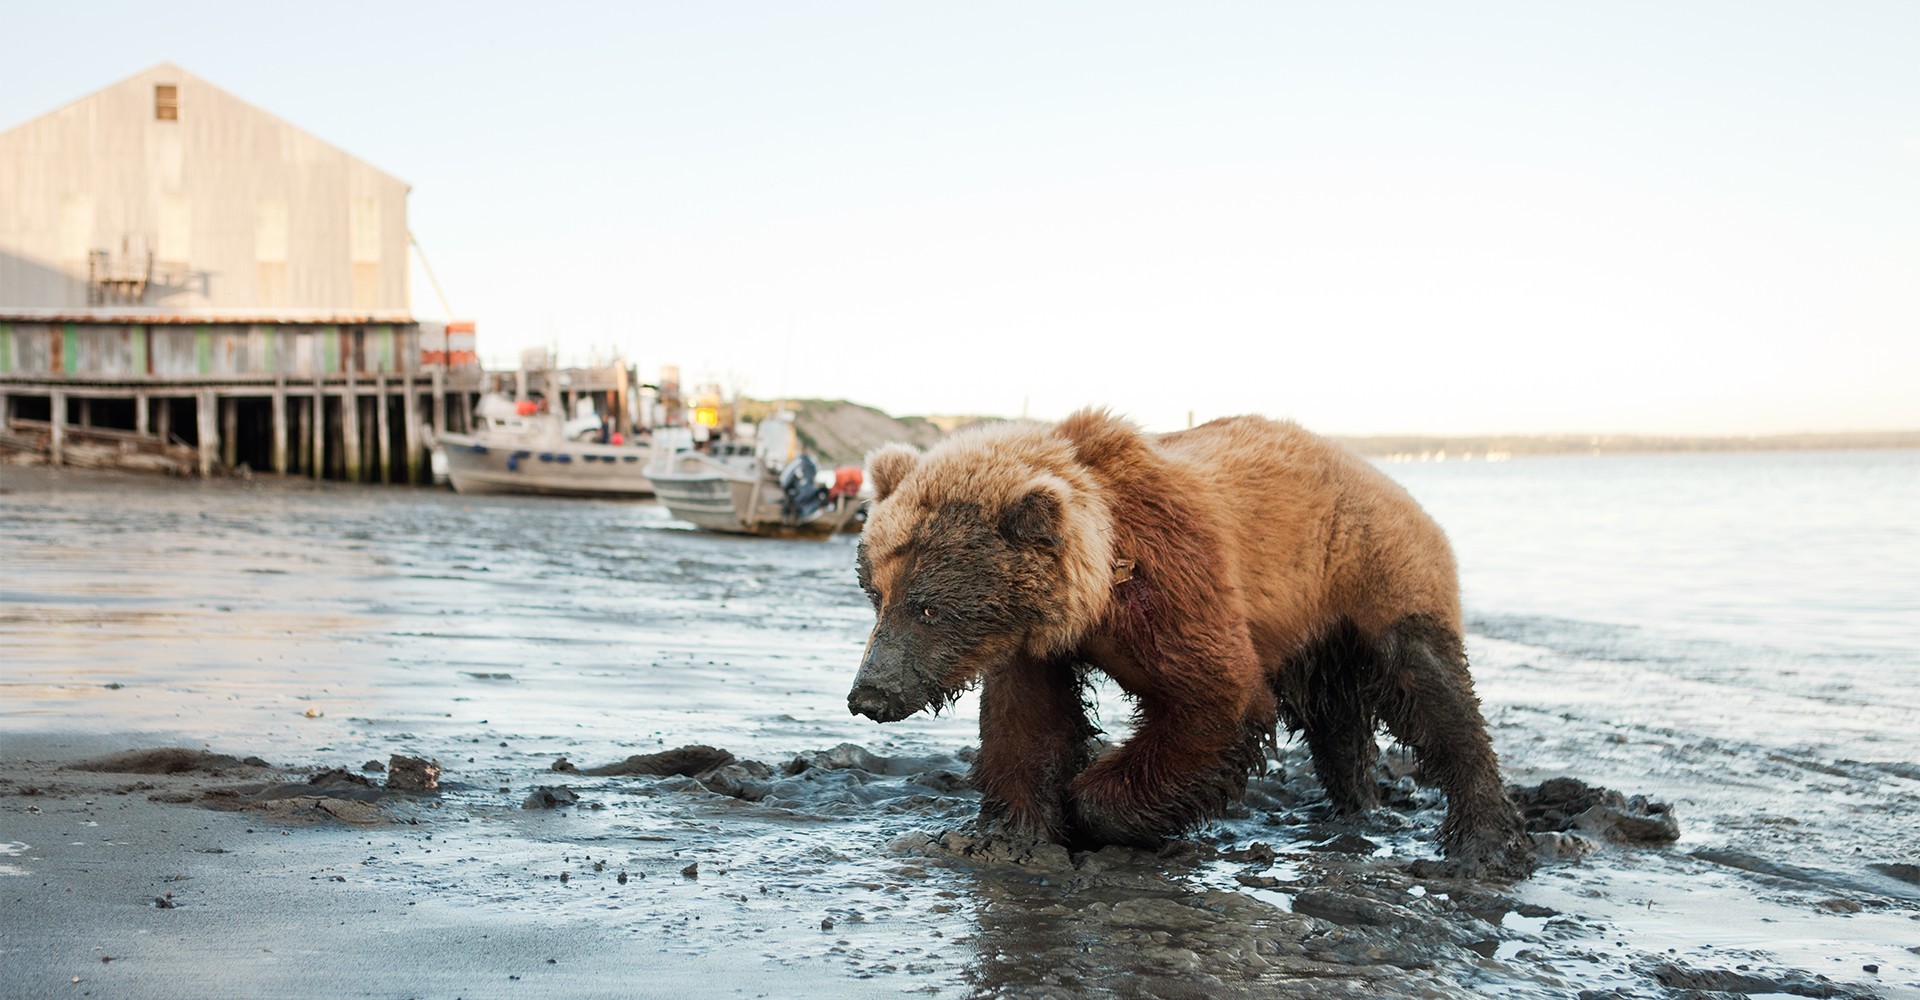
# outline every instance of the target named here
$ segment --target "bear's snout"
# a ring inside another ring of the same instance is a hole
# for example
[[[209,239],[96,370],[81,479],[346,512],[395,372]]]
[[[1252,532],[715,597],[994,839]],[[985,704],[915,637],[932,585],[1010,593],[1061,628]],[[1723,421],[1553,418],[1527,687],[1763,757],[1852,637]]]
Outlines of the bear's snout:
[[[879,722],[889,722],[901,720],[911,715],[916,708],[905,703],[905,699],[895,692],[891,692],[873,684],[856,684],[847,697],[851,714],[862,715]]]
[[[913,657],[884,626],[877,626],[865,652],[847,700],[850,712],[884,723],[905,719],[925,706],[931,693],[927,682],[918,671],[908,666]]]

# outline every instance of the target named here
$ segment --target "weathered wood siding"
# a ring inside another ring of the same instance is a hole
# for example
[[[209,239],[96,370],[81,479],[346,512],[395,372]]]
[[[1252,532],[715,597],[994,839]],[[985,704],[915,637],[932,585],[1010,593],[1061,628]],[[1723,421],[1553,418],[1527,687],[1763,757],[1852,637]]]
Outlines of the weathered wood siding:
[[[0,134],[0,310],[89,309],[88,253],[103,249],[117,258],[155,256],[155,281],[136,305],[154,313],[261,318],[409,318],[406,183],[170,64],[162,64]],[[166,121],[156,113],[156,86],[177,87],[178,118]]]
[[[0,323],[0,374],[181,378],[200,376],[287,376],[292,379],[351,371],[361,375],[415,373],[422,370],[418,328],[412,324],[337,325],[261,324],[176,324]]]

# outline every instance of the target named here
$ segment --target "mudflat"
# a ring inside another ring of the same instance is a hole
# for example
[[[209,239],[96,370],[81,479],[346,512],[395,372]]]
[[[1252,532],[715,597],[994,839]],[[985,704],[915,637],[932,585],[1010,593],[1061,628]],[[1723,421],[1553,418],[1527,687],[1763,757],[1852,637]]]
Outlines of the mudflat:
[[[1546,861],[1525,883],[1454,880],[1427,873],[1443,803],[1402,753],[1383,757],[1387,807],[1361,822],[1331,818],[1299,744],[1285,742],[1238,810],[1162,850],[1083,852],[978,838],[967,781],[978,706],[882,727],[848,715],[844,697],[872,616],[852,577],[852,543],[733,539],[684,530],[653,504],[552,501],[259,481],[187,483],[68,471],[5,469],[0,497],[0,994],[11,996],[1115,996],[1920,996],[1920,778],[1898,689],[1857,711],[1821,681],[1745,688],[1722,658],[1625,656],[1583,624],[1478,614],[1469,643],[1495,742]],[[1702,707],[1740,697],[1770,720],[1842,712],[1859,727],[1842,743],[1725,725]],[[1112,740],[1126,736],[1128,705],[1103,686],[1099,719]]]

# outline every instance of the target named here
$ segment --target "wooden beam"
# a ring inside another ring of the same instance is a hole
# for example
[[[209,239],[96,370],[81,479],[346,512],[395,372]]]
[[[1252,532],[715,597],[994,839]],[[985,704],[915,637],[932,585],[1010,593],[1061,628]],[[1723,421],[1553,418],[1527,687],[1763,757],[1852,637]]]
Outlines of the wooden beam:
[[[275,473],[284,475],[288,469],[288,442],[287,401],[284,377],[277,377],[272,397],[272,431],[273,437],[272,466]]]
[[[155,433],[163,445],[168,445],[172,444],[171,425],[171,415],[173,407],[174,397],[168,396],[164,401],[155,414]]]
[[[50,392],[50,443],[49,458],[50,464],[57,466],[63,464],[64,456],[64,429],[66,421],[66,396],[63,390],[55,389]]]
[[[311,466],[311,444],[312,438],[307,428],[309,406],[299,401],[290,401],[291,409],[290,414],[294,441],[297,447],[297,464],[302,474],[306,474]]]
[[[235,468],[238,464],[238,399],[231,397],[222,398],[215,396],[216,402],[221,411],[222,434],[221,439],[223,464],[229,468]]]
[[[150,423],[150,416],[149,412],[150,402],[149,396],[143,392],[133,393],[135,413],[135,430],[137,434],[144,436],[148,434]]]
[[[324,403],[324,387],[320,376],[316,374],[313,386],[312,411],[312,434],[311,463],[309,467],[312,477],[317,480],[324,478],[326,458],[325,438],[327,430]]]
[[[218,424],[218,402],[211,389],[203,389],[198,396],[196,428],[199,444],[199,470],[202,477],[211,477],[215,469],[217,452],[220,442]]]
[[[417,389],[410,375],[402,375],[403,411],[402,415],[408,483],[417,485],[423,483],[422,468],[423,453],[417,393]]]
[[[391,437],[388,392],[384,373],[376,375],[376,419],[377,451],[380,482],[392,484],[391,451]]]
[[[447,428],[447,417],[445,371],[444,367],[435,367],[431,372],[433,407],[433,429],[436,436],[446,433]]]
[[[346,374],[346,385],[341,406],[344,468],[343,479],[349,482],[361,482],[362,463],[358,399],[353,371],[350,365]]]

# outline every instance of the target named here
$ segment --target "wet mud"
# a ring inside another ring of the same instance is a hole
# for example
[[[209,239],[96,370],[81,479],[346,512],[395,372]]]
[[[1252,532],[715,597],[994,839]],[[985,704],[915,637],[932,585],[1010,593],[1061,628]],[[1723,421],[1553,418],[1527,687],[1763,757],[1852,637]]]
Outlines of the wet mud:
[[[430,763],[395,754],[384,784],[344,767],[280,768],[254,757],[172,748],[124,751],[68,764],[51,773],[151,776],[166,784],[121,785],[156,802],[249,812],[276,823],[390,827],[498,822],[513,785],[565,772],[570,785],[533,784],[519,809],[613,816],[668,812],[710,831],[707,836],[596,833],[560,839],[580,846],[542,879],[560,886],[667,875],[689,849],[707,859],[709,881],[755,886],[755,895],[721,893],[736,919],[767,912],[767,905],[838,869],[862,898],[820,900],[822,935],[886,922],[885,956],[841,936],[824,948],[856,976],[930,977],[955,989],[996,996],[1073,997],[1354,996],[1452,997],[1483,992],[1611,998],[1708,995],[1879,996],[1872,984],[1746,961],[1734,969],[1686,965],[1661,956],[1605,949],[1603,924],[1527,900],[1527,884],[1427,877],[1418,847],[1444,815],[1438,790],[1419,782],[1407,757],[1389,753],[1378,772],[1387,805],[1361,820],[1330,818],[1301,748],[1284,748],[1232,818],[1154,851],[1120,847],[1077,853],[1057,844],[980,832],[977,796],[964,777],[971,753],[888,756],[845,743],[774,762],[742,759],[719,747],[689,745],[584,768],[561,756],[542,771],[487,772],[498,792],[456,779],[432,789],[397,789],[392,776]],[[1681,835],[1671,806],[1565,777],[1510,789],[1537,842],[1545,878],[1576,877],[1598,854],[1660,849]],[[1852,878],[1710,849],[1692,856],[1803,889],[1842,883],[1865,899],[1912,880],[1911,866],[1880,865],[1878,878]],[[764,858],[711,851],[730,840],[725,824],[814,830],[837,823],[852,826],[837,849],[826,846]],[[1569,957],[1608,970],[1616,985],[1595,990],[1562,970]],[[938,960],[946,940],[971,954],[964,968]],[[902,947],[916,925],[937,947]],[[698,857],[677,870],[685,881],[703,878]],[[100,787],[56,788],[33,795],[94,793]],[[644,843],[687,845],[647,858]],[[1881,901],[1831,909],[1855,914]],[[865,844],[859,831],[888,832]]]
[[[691,970],[725,992],[1040,997],[1920,997],[1920,793],[1913,734],[1898,726],[1860,727],[1835,740],[1703,717],[1703,697],[1819,715],[1850,692],[1742,686],[1741,665],[1546,621],[1477,620],[1470,644],[1492,732],[1542,863],[1521,882],[1448,878],[1433,869],[1442,798],[1383,736],[1380,809],[1359,819],[1333,816],[1300,744],[1284,743],[1232,812],[1159,849],[1083,852],[982,834],[969,782],[976,708],[881,727],[847,716],[844,695],[872,614],[852,581],[850,544],[721,539],[684,530],[649,506],[416,497],[403,504],[375,491],[260,489],[230,483],[194,504],[142,496],[131,555],[94,545],[79,503],[25,489],[0,499],[8,567],[23,567],[0,593],[0,633],[10,658],[0,733],[0,890],[73,878],[74,896],[13,892],[17,913],[60,916],[76,897],[147,920],[226,907],[257,920],[278,914],[277,878],[309,885],[306,906],[348,905],[370,934],[405,933],[405,920],[471,920],[493,939],[551,933],[593,945],[571,974],[567,954],[494,952],[435,981],[468,995],[538,976],[576,974],[574,993],[620,986],[638,969]],[[71,841],[88,859],[145,858],[186,880],[91,885],[52,855]],[[94,977],[136,976],[159,959],[106,940]],[[1125,739],[1131,706],[1108,686],[1095,705],[1108,740]],[[1640,685],[1605,693],[1654,669],[1694,692],[1665,708]],[[274,557],[235,546],[215,563],[182,555],[242,537]],[[65,956],[71,934],[20,946]],[[142,582],[156,565],[172,567],[170,586]],[[237,885],[261,885],[261,903],[232,895]],[[210,816],[203,833],[158,834]]]

